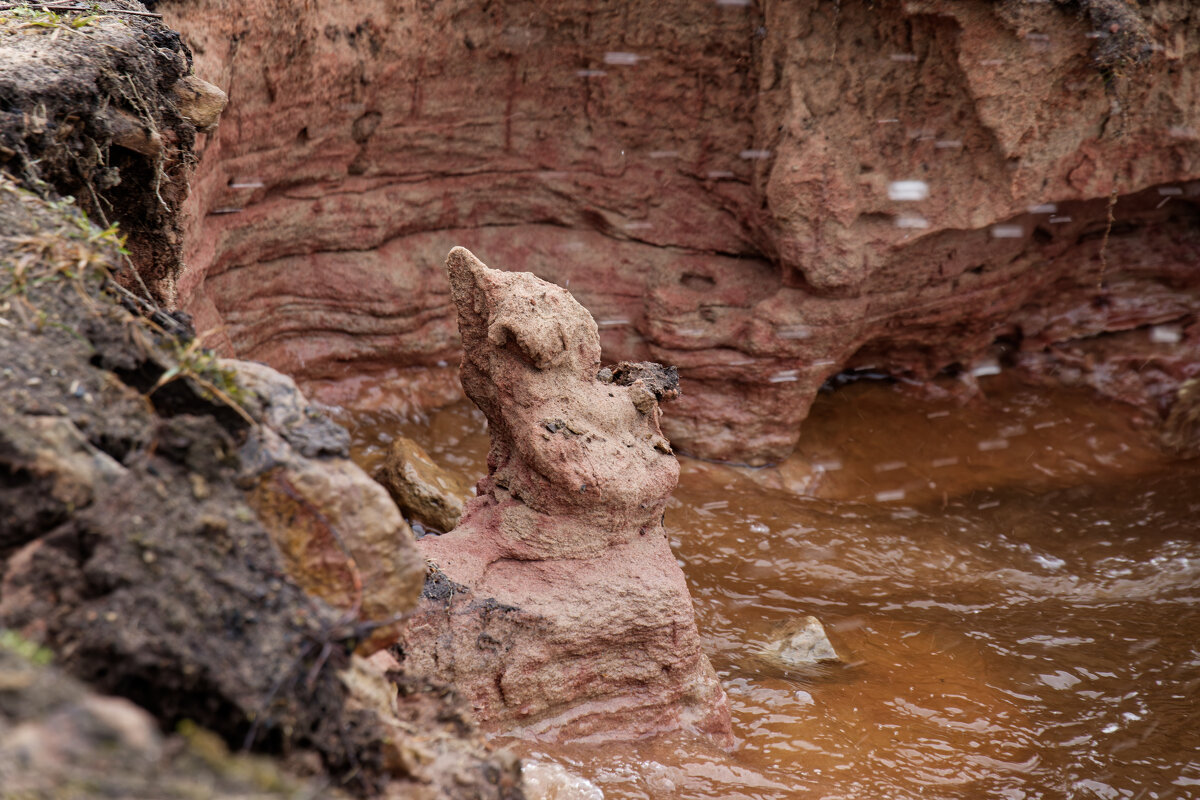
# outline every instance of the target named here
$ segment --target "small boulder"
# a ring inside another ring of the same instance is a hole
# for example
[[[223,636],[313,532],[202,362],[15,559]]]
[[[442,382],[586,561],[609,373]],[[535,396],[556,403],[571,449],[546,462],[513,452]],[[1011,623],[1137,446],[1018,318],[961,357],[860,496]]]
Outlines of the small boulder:
[[[458,478],[437,465],[419,444],[399,435],[392,443],[384,463],[374,474],[374,478],[383,485],[406,517],[441,533],[448,532],[456,526],[471,492]]]
[[[292,379],[262,364],[226,359],[220,364],[235,373],[245,407],[264,423],[241,446],[242,482],[252,507],[283,557],[288,573],[306,592],[359,619],[372,632],[357,648],[365,656],[391,644],[399,637],[403,614],[415,605],[424,581],[425,563],[415,548],[412,532],[382,488],[348,458],[348,434],[311,407]]]
[[[198,131],[206,133],[215,129],[220,117],[228,102],[228,97],[220,88],[194,75],[189,75],[180,79],[172,88],[176,109],[180,115],[192,123]]]

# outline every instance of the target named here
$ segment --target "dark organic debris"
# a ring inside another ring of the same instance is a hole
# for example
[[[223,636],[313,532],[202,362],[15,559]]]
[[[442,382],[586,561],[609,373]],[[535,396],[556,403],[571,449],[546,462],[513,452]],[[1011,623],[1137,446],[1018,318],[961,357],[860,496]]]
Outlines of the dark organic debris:
[[[631,386],[640,381],[654,396],[657,401],[664,402],[677,398],[680,393],[679,378],[677,368],[673,366],[666,366],[653,362],[635,362],[621,361],[613,367],[601,369],[598,375],[598,380],[623,386]]]

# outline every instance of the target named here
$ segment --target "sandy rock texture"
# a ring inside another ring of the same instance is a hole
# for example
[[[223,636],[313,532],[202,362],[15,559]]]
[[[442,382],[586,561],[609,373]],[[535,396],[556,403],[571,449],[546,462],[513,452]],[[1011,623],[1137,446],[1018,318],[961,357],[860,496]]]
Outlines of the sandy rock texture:
[[[406,667],[453,684],[474,708],[484,727],[539,738],[631,737],[690,727],[728,740],[730,720],[725,696],[700,646],[687,586],[670,550],[661,522],[664,506],[678,479],[678,465],[659,427],[661,411],[645,379],[623,384],[599,379],[600,347],[594,321],[569,293],[530,274],[489,269],[464,248],[454,248],[446,263],[465,347],[461,371],[464,390],[488,417],[491,440],[487,472],[454,532],[417,542],[435,570],[402,643]]]
[[[402,512],[415,523],[439,533],[448,532],[456,526],[471,492],[454,474],[436,464],[419,444],[403,436],[396,436],[390,444],[384,462],[374,473],[374,478],[383,485]]]
[[[1196,372],[1200,177],[1200,21],[1188,0],[1064,3],[919,0],[824,4],[797,0],[747,5],[690,2],[590,4],[364,2],[320,5],[199,0],[160,6],[195,52],[198,69],[234,98],[218,133],[202,141],[180,296],[204,328],[225,324],[228,349],[293,373],[315,398],[358,406],[421,406],[453,398],[459,343],[440,257],[457,243],[570,288],[598,321],[606,356],[678,364],[685,392],[663,429],[682,452],[761,464],[789,453],[816,390],[839,371],[871,367],[910,381],[974,366],[1000,346],[1032,374],[1084,383],[1164,413],[1180,381]],[[1117,334],[1135,338],[1139,357],[1116,361],[1131,377],[1113,382],[1100,343]],[[1178,343],[1150,342],[1151,325],[1182,325]],[[367,388],[363,376],[390,381],[387,393]]]

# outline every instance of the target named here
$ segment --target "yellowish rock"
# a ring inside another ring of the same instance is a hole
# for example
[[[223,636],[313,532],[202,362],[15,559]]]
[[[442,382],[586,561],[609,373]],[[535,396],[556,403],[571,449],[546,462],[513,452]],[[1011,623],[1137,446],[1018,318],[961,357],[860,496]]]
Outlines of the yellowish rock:
[[[392,443],[384,464],[373,476],[384,486],[405,515],[425,526],[444,533],[455,527],[471,494],[468,488],[455,476],[443,469],[415,442],[404,437],[397,437]]]

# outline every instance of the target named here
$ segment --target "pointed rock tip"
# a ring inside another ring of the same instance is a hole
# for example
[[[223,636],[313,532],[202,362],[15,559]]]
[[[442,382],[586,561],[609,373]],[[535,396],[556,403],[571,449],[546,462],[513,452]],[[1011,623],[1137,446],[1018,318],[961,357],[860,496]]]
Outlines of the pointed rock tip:
[[[487,266],[470,251],[464,247],[460,246],[456,246],[449,251],[446,261],[446,267],[448,271],[464,270],[475,271],[481,269],[488,269]]]

